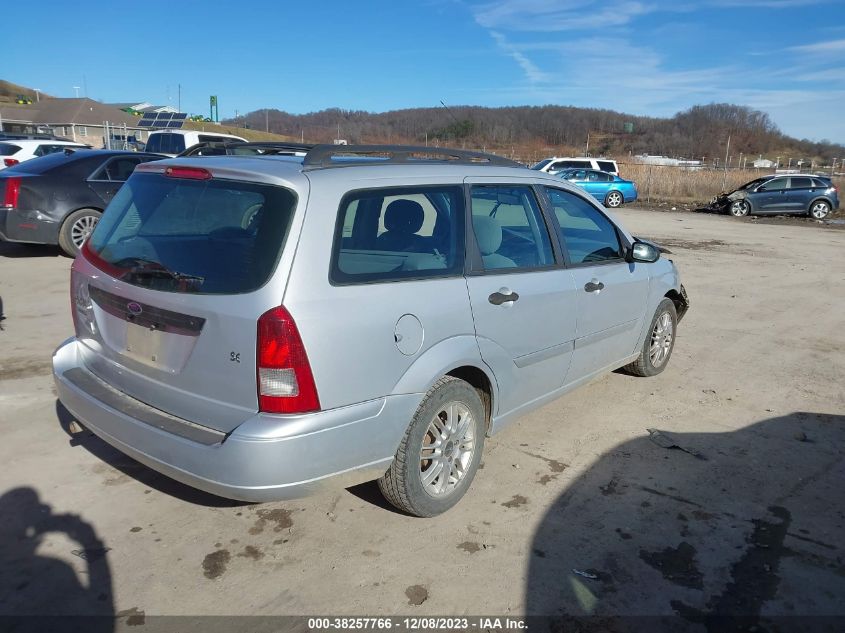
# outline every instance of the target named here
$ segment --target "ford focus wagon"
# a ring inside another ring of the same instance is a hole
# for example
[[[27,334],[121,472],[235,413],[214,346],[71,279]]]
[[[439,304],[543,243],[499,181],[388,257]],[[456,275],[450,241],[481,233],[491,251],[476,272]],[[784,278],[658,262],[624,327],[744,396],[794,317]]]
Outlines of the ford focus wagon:
[[[70,297],[76,335],[57,348],[52,362],[60,400],[82,425],[129,456],[181,482],[224,497],[252,501],[293,498],[326,486],[346,486],[375,479],[389,501],[410,514],[433,517],[457,503],[478,471],[485,439],[521,416],[607,371],[622,367],[643,377],[660,373],[670,360],[678,322],[689,305],[676,268],[655,245],[635,238],[587,194],[558,179],[491,155],[444,149],[370,146],[316,146],[305,156],[218,156],[167,160],[140,165],[109,206],[72,267]]]

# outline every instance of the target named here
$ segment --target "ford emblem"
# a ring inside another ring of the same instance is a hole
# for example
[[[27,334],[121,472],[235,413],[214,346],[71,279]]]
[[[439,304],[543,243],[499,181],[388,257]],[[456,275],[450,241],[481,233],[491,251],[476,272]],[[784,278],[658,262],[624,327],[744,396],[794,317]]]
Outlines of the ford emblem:
[[[131,314],[136,316],[141,314],[143,310],[142,306],[138,303],[133,301],[127,304],[127,309]]]

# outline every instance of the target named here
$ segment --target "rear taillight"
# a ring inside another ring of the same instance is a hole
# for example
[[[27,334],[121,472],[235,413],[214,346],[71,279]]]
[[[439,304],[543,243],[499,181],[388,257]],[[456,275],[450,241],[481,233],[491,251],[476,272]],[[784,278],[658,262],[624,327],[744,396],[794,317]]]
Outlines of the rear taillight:
[[[165,171],[165,176],[177,178],[200,180],[207,180],[212,178],[212,174],[206,169],[194,167],[167,167]]]
[[[5,158],[4,160],[3,158],[4,165],[7,167],[11,167],[20,163],[20,161],[16,159],[12,158]]]
[[[3,206],[8,207],[15,208],[17,207],[20,190],[21,179],[19,177],[5,178],[5,189]]]
[[[259,407],[260,411],[271,413],[301,413],[320,410],[320,404],[310,364],[301,338],[294,320],[286,309],[281,306],[264,313],[258,320],[257,351],[257,372]]]

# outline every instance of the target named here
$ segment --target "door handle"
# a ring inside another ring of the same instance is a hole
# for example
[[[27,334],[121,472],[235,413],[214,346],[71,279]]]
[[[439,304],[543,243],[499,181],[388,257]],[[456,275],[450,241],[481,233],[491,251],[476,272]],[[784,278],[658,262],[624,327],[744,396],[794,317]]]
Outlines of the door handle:
[[[519,295],[515,292],[510,292],[502,293],[500,290],[489,295],[488,300],[491,304],[496,305],[501,305],[507,302],[514,302],[519,299]],[[502,290],[508,290],[503,288]]]
[[[584,289],[587,292],[596,292],[601,290],[605,287],[603,283],[598,281],[590,281],[585,284]]]

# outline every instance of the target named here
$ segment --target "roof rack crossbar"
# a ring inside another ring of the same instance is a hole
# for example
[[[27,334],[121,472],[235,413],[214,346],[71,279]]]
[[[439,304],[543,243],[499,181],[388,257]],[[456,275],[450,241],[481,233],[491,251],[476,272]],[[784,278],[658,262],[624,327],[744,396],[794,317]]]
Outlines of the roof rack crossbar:
[[[482,152],[444,147],[413,146],[403,145],[335,145],[324,144],[314,146],[303,159],[303,168],[311,169],[368,165],[437,163],[482,165],[512,167],[524,167],[520,163],[506,158]],[[377,159],[372,163],[365,159]],[[356,162],[355,158],[364,159]]]

